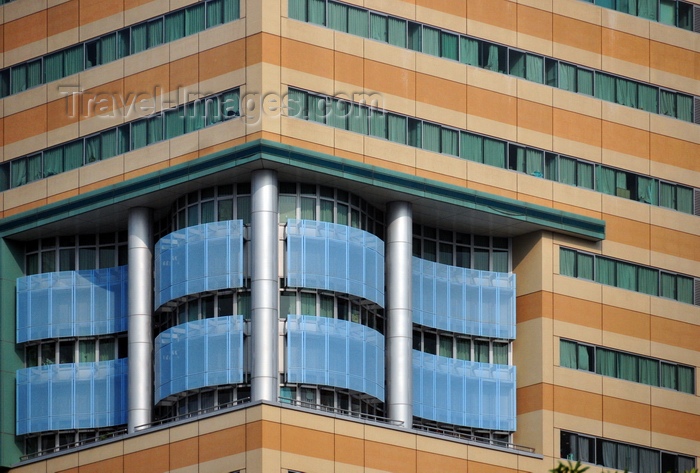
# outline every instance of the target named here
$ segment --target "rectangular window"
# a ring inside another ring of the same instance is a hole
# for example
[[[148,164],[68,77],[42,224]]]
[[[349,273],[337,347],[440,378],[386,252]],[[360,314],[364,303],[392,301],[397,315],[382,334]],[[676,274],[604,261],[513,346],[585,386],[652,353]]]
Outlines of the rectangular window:
[[[425,332],[423,335],[423,351],[426,353],[433,354],[433,355],[437,354],[437,334],[429,332]]]
[[[71,341],[64,341],[59,343],[59,364],[70,363],[75,363],[75,342]]]
[[[422,52],[428,54],[435,56],[440,56],[440,30],[426,26],[423,26],[422,36],[423,42],[422,48]]]
[[[205,5],[201,3],[195,6],[185,9],[185,35],[187,36],[202,32],[205,28]]]
[[[471,359],[471,340],[462,338],[456,338],[456,359],[468,361]]]
[[[358,36],[366,38],[369,36],[369,27],[368,13],[366,10],[349,6],[348,9],[348,33]]]
[[[448,336],[440,336],[439,343],[439,354],[440,356],[452,358],[453,356],[453,341],[452,337]]]
[[[372,12],[370,15],[370,38],[379,41],[384,42],[388,42],[388,19],[386,16],[377,14]]]
[[[334,2],[328,2],[328,27],[337,31],[348,32],[348,6],[346,5]]]
[[[388,40],[389,44],[403,48],[407,48],[408,43],[407,30],[407,24],[406,20],[401,19],[393,17],[388,17]]]
[[[166,15],[165,20],[165,36],[166,42],[174,41],[185,36],[185,10],[180,10]]]
[[[440,52],[441,56],[445,58],[454,60],[458,60],[459,56],[459,37],[458,35],[441,31],[440,36]]]
[[[307,21],[307,4],[306,0],[288,0],[288,14],[290,18],[302,21]]]
[[[78,346],[78,363],[95,362],[95,349],[96,345],[94,340],[80,340]]]
[[[415,51],[422,51],[422,27],[420,24],[411,22],[410,21],[407,23],[408,43],[408,48]]]
[[[474,343],[474,360],[472,361],[483,363],[489,363],[489,341],[475,340]]]
[[[0,98],[4,98],[10,94],[10,69],[5,69],[4,71],[0,71]]]

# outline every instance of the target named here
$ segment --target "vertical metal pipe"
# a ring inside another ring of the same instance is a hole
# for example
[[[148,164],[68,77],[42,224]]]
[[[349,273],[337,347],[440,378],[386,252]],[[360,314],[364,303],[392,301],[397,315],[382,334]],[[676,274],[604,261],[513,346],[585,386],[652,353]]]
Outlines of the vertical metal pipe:
[[[128,394],[128,432],[134,432],[137,427],[151,422],[153,403],[152,376],[153,358],[152,313],[152,260],[153,254],[152,219],[151,209],[142,207],[130,209],[128,225],[128,365],[129,371]]]
[[[386,282],[386,308],[387,322],[385,358],[387,391],[386,402],[388,417],[392,420],[403,422],[404,427],[411,428],[413,415],[412,376],[412,228],[412,208],[409,202],[390,202],[387,208],[387,225],[385,278]]]
[[[277,402],[279,389],[278,342],[278,299],[279,295],[278,262],[278,185],[276,172],[269,170],[258,170],[252,174],[251,251],[251,335],[252,353],[251,374],[251,400]]]

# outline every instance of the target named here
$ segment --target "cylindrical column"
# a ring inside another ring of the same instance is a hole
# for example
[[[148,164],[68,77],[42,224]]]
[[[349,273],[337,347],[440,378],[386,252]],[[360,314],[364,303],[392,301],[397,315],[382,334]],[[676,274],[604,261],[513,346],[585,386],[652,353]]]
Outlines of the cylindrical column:
[[[278,299],[279,295],[278,264],[278,185],[276,172],[269,170],[258,170],[252,174],[251,251],[251,336],[252,352],[251,375],[251,400],[277,402],[279,389],[278,372]]]
[[[409,202],[393,202],[388,204],[387,213],[386,258],[386,316],[387,320],[385,357],[386,361],[386,404],[388,416],[391,420],[403,422],[404,427],[411,428],[413,415],[412,378],[412,271],[411,267],[412,255],[412,208]]]
[[[152,260],[153,246],[151,209],[141,207],[130,209],[128,225],[128,364],[129,372],[128,395],[128,432],[134,432],[137,427],[151,422],[153,401],[152,387],[153,351],[152,320]]]

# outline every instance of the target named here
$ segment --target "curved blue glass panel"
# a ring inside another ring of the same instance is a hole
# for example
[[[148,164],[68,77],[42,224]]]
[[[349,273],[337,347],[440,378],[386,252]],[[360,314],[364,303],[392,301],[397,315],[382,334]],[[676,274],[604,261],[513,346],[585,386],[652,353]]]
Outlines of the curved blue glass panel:
[[[100,428],[127,424],[127,400],[128,358],[115,360],[87,363],[48,365],[17,370],[16,399],[16,434],[21,435],[30,433],[54,430]]]
[[[243,286],[243,220],[231,220],[197,225],[174,232],[159,240],[155,249],[155,286],[154,309],[169,301],[184,296],[209,291]]]
[[[516,366],[511,366],[465,361],[433,355],[413,350],[413,402],[414,416],[445,423],[482,429],[509,431],[516,431]]]
[[[16,331],[17,343],[50,338],[102,335],[127,331],[128,311],[127,313],[128,275],[127,266],[113,268],[47,273],[18,278],[16,292],[17,298],[16,321]]]
[[[511,273],[504,273],[474,270],[441,264],[414,257],[412,263],[413,285],[413,323],[451,332],[504,339],[515,339],[516,305],[515,275]]]
[[[238,315],[199,320],[179,325],[163,332],[156,337],[154,349],[155,360],[154,377],[156,403],[170,395],[208,386],[242,383],[244,379],[243,360],[243,347],[244,321],[243,316]]]
[[[368,394],[384,402],[384,336],[377,331],[359,324],[343,320],[320,317],[299,315],[290,315],[287,321],[287,380],[291,383],[306,383],[318,385],[325,385],[348,389]]]
[[[309,220],[287,220],[287,266],[286,283],[288,287],[299,287],[323,289],[354,295],[374,302],[380,306],[384,307],[384,242],[375,236],[365,231],[343,225]]]

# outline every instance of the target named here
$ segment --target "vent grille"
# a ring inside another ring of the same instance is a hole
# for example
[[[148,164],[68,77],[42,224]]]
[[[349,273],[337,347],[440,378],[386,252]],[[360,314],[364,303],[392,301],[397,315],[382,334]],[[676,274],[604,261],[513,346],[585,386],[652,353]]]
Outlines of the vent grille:
[[[700,216],[700,189],[694,189],[694,215],[699,216]]]
[[[694,279],[694,304],[700,306],[700,279],[695,278],[697,279]]]
[[[696,5],[694,6],[693,7],[693,31],[696,32],[700,33],[700,6]]]
[[[700,97],[694,97],[694,106],[693,115],[694,123],[699,124],[700,124]],[[697,10],[700,11],[700,8]]]

